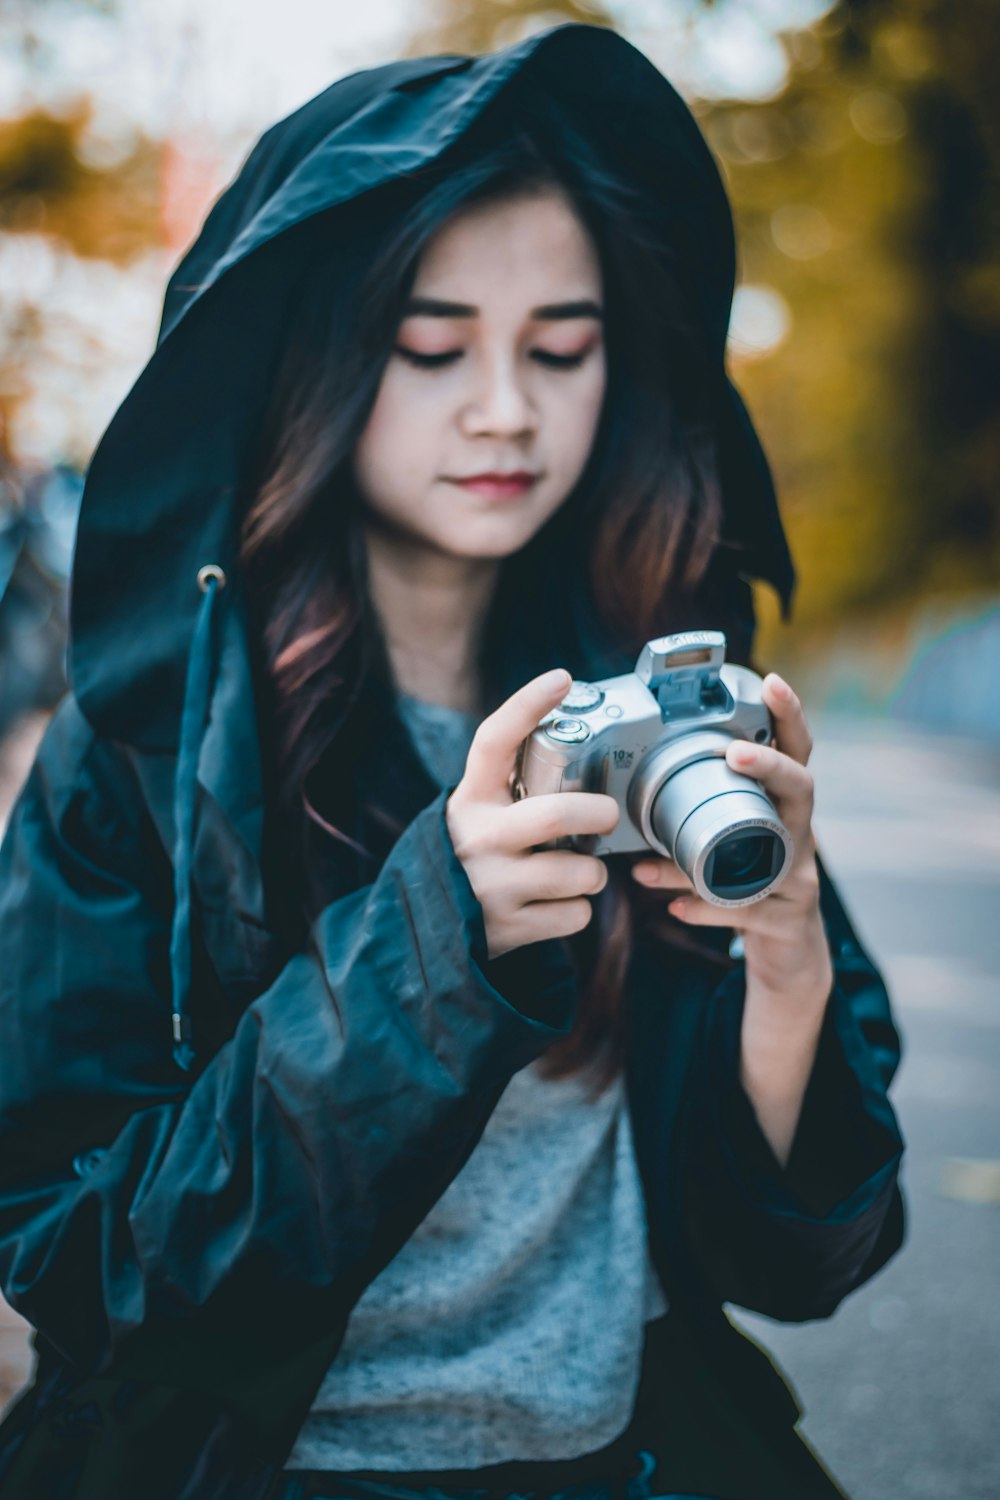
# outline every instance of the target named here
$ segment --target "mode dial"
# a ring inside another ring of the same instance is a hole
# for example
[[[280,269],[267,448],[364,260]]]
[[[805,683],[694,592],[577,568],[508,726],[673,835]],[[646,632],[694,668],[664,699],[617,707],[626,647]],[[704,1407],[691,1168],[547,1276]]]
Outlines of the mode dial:
[[[573,681],[567,694],[559,706],[570,712],[576,713],[592,711],[602,703],[605,695],[602,689],[593,684],[582,681]]]

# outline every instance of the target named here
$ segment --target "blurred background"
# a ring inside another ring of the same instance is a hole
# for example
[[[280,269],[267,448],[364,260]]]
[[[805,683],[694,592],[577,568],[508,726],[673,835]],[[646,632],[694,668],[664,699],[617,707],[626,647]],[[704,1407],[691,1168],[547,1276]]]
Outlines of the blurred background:
[[[0,0],[0,826],[65,682],[66,589],[83,474],[96,442],[151,351],[167,275],[261,130],[341,75],[400,56],[489,50],[565,20],[613,27],[644,51],[686,98],[714,151],[733,203],[740,257],[728,360],[771,459],[799,577],[793,621],[782,625],[772,593],[759,590],[758,661],[785,674],[801,694],[814,731],[818,842],[863,940],[888,980],[906,1051],[894,1096],[909,1146],[904,1173],[910,1217],[906,1249],[828,1322],[788,1327],[733,1310],[787,1371],[806,1410],[804,1431],[856,1500],[994,1500],[1000,1492],[1000,1452],[994,1432],[1000,1370],[1000,940],[1000,177],[1000,0],[617,0],[604,4],[487,0],[371,0],[356,8],[305,0]],[[0,1404],[10,1399],[30,1373],[25,1325],[0,1307]]]

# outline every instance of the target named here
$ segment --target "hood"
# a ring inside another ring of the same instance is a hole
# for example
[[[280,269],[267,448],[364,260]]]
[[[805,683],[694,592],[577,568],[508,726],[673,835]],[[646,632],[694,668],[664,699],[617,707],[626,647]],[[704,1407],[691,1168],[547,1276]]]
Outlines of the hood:
[[[302,236],[293,232],[316,214],[353,204],[378,186],[433,161],[464,133],[515,78],[573,106],[583,100],[594,129],[663,190],[663,217],[670,229],[679,268],[697,302],[721,374],[719,442],[727,539],[741,544],[742,572],[773,584],[787,617],[795,580],[767,461],[739,394],[722,369],[737,265],[732,216],[718,168],[689,108],[663,75],[626,39],[603,27],[566,23],[486,56],[440,56],[396,61],[345,77],[264,133],[168,281],[156,349],[98,444],[86,476],[71,580],[71,679],[80,708],[97,729],[145,749],[177,748],[186,667],[201,595],[196,579],[203,564],[217,563],[231,576],[240,465],[266,398],[268,374],[281,337],[284,306],[274,287],[289,284]]]
[[[483,56],[445,55],[393,61],[343,78],[263,134],[168,281],[156,348],[96,448],[84,484],[70,589],[70,677],[77,703],[96,731],[147,752],[177,752],[174,816],[176,902],[171,947],[176,1057],[183,1068],[192,1062],[185,1002],[190,976],[190,907],[197,782],[227,799],[227,810],[248,850],[260,837],[259,754],[244,708],[253,691],[236,566],[241,468],[257,432],[283,333],[285,297],[294,290],[296,258],[308,250],[308,221],[334,210],[349,225],[373,190],[430,164],[513,94],[512,83],[579,112],[648,191],[718,368],[717,429],[726,540],[737,545],[743,579],[760,578],[775,586],[787,618],[795,580],[768,463],[724,361],[736,266],[733,221],[719,170],[695,119],[675,89],[643,54],[617,33],[599,26],[565,23]]]

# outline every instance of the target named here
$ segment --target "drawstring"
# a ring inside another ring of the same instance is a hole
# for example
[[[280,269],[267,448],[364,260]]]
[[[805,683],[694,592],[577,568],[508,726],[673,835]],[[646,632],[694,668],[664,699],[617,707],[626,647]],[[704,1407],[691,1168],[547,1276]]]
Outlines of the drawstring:
[[[174,1060],[181,1069],[188,1072],[197,1053],[191,1044],[192,1022],[186,1011],[191,973],[191,943],[190,934],[191,884],[190,880],[198,758],[208,710],[214,666],[214,637],[213,626],[215,601],[226,582],[225,572],[215,564],[207,564],[198,570],[197,583],[203,594],[195,626],[189,657],[183,699],[175,783],[175,826],[174,869],[175,903],[170,942],[170,960],[173,1015]]]

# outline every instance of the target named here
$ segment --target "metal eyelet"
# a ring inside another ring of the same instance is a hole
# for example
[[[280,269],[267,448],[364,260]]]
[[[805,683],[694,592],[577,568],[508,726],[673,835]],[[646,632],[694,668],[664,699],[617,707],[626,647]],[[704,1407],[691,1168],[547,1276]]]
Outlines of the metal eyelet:
[[[218,565],[213,563],[204,565],[197,572],[197,583],[199,588],[203,593],[207,592],[209,582],[213,577],[217,582],[221,591],[226,585],[227,580],[224,570]]]
[[[94,1171],[107,1153],[106,1148],[92,1148],[92,1149],[79,1153],[74,1157],[72,1165],[76,1175],[82,1178]]]

